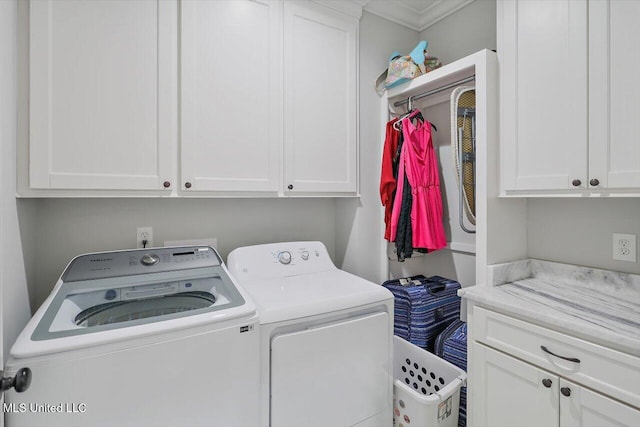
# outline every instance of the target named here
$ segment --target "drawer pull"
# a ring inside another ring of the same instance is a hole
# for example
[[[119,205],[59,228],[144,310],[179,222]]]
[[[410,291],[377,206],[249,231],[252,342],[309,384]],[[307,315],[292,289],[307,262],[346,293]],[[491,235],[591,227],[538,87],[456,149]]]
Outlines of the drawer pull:
[[[541,348],[543,351],[551,355],[561,359],[576,363],[580,363],[580,360],[576,358],[572,358],[563,356],[561,356],[552,352],[542,345]]]
[[[563,396],[568,397],[571,395],[571,389],[568,387],[562,387],[560,390]]]
[[[550,388],[552,384],[552,381],[550,379],[546,378],[542,380],[542,384],[547,388]]]

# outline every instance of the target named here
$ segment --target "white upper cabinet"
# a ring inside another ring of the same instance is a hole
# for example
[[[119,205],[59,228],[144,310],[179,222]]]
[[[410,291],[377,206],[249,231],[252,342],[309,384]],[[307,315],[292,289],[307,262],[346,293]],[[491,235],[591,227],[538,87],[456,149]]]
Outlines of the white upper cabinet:
[[[285,194],[312,192],[356,193],[357,189],[357,105],[356,90],[358,57],[357,50],[358,18],[353,17],[308,3],[294,2],[284,2],[284,116],[285,136],[284,155],[284,178]]]
[[[30,2],[29,17],[29,186],[33,189],[140,190],[170,190],[173,183],[174,143],[172,114],[176,101],[173,90],[175,74],[172,44],[176,36],[176,3],[172,1],[142,0],[132,2],[127,0],[89,1],[44,0]]]
[[[280,186],[280,150],[282,138],[281,39],[281,3],[272,1],[226,0],[211,1],[185,0],[181,3],[181,163],[182,189],[193,191],[268,191],[277,192]]]
[[[640,44],[629,40],[639,40],[640,3],[621,0],[564,0],[546,1],[524,0],[499,0],[498,5],[498,45],[501,79],[501,182],[503,194],[566,195],[598,194],[604,192],[628,193],[640,190],[640,144],[633,135],[637,135],[640,127],[628,105],[629,100],[639,98],[640,91],[633,83],[633,69],[640,67]]]
[[[587,44],[587,1],[577,0],[537,1],[533,0],[501,1],[499,5],[498,25],[499,41],[498,51],[500,64],[501,86],[500,116],[502,157],[502,183],[505,190],[568,189],[575,178],[585,183],[587,168]]]
[[[640,124],[634,106],[640,98],[640,87],[637,83],[637,76],[640,69],[640,1],[600,0],[589,2],[589,80],[589,96],[590,100],[589,121],[589,180],[599,180],[597,188],[614,189],[640,189]]]
[[[297,196],[357,196],[357,38],[361,6],[350,2],[317,2],[309,0],[135,0],[34,0],[20,4],[21,23],[29,27],[28,60],[21,60],[29,69],[29,124],[20,145],[18,191],[21,196],[51,197],[144,196],[254,197]]]

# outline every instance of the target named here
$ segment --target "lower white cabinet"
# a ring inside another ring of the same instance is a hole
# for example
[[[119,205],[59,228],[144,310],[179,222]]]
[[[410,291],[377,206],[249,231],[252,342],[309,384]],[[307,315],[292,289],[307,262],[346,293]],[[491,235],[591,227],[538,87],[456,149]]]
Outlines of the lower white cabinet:
[[[589,389],[560,378],[560,427],[603,427],[638,426],[640,422],[640,411]]]
[[[559,387],[558,377],[478,343],[474,341],[472,353],[474,357],[474,384],[478,385],[473,387],[473,418],[475,426],[508,427],[523,426],[539,427],[546,426],[551,427],[558,426],[559,419],[558,415]],[[544,386],[545,379],[549,381],[549,387]]]
[[[605,347],[471,304],[469,311],[470,327],[469,344],[468,415],[469,427],[640,427],[640,412],[637,408],[640,401],[640,361],[638,357]]]
[[[479,343],[474,341],[472,353],[474,358],[474,383],[478,385],[473,387],[473,425],[492,427],[604,427],[637,426],[640,419],[640,411],[596,392]]]

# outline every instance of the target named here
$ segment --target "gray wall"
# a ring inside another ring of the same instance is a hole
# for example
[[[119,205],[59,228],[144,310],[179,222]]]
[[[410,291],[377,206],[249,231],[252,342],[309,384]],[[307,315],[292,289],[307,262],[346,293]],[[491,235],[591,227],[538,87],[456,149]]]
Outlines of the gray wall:
[[[339,199],[336,203],[336,254],[344,269],[378,283],[384,279],[379,275],[381,263],[388,261],[380,255],[380,244],[383,240],[383,213],[379,194],[380,170],[382,151],[382,140],[381,105],[380,98],[374,90],[374,82],[380,73],[387,68],[389,55],[396,50],[408,53],[419,40],[417,32],[391,22],[365,11],[360,22],[360,61],[359,104],[360,156],[360,189],[361,197],[357,199]]]
[[[174,199],[43,199],[38,201],[37,216],[35,220],[35,258],[26,263],[38,263],[34,282],[30,284],[30,290],[35,293],[34,305],[39,305],[47,296],[69,260],[78,254],[96,251],[115,250],[135,247],[136,226],[153,226],[154,245],[162,246],[164,241],[216,237],[221,255],[225,258],[231,250],[239,246],[281,241],[304,240],[321,240],[327,247],[330,254],[334,253],[335,220],[333,199]]]
[[[30,317],[23,254],[18,222],[18,209],[15,197],[16,179],[16,119],[17,115],[16,102],[16,72],[17,2],[14,0],[0,1],[0,323],[2,339],[0,343],[0,362],[4,361],[18,334]],[[0,426],[4,422],[0,416]],[[33,213],[33,209],[27,213]]]
[[[420,39],[429,41],[428,50],[429,54],[437,57],[447,64],[485,48],[491,50],[496,48],[496,0],[476,0],[460,10],[429,27],[420,33]]]
[[[530,257],[631,273],[640,274],[640,263],[617,261],[612,260],[612,232],[631,233],[640,238],[640,198],[621,199],[601,198],[590,198],[588,199],[529,199],[528,204],[528,251]]]

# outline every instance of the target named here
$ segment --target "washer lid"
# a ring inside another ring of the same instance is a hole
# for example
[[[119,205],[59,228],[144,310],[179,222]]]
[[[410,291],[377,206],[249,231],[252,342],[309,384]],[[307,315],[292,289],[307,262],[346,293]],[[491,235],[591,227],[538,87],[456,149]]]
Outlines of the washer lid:
[[[242,280],[241,284],[257,305],[260,323],[266,324],[333,312],[365,305],[377,303],[387,303],[394,300],[392,293],[385,288],[376,284],[341,270],[337,270],[270,279]]]
[[[38,341],[89,334],[168,320],[229,309],[243,306],[246,301],[221,266],[141,275],[129,277],[118,277],[63,283],[55,294],[31,336],[31,340]]]

